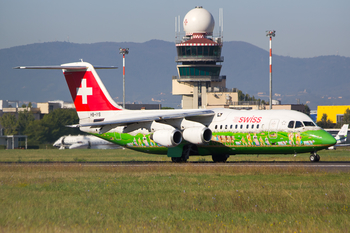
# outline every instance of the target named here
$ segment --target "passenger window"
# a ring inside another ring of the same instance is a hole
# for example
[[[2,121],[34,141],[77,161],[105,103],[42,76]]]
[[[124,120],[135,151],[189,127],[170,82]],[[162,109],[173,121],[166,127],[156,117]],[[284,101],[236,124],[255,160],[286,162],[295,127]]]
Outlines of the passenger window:
[[[254,129],[254,125],[252,123],[251,128]]]
[[[217,129],[217,125],[215,125],[215,129]]]
[[[225,129],[227,129],[227,125],[225,125]]]
[[[230,125],[230,129],[234,128],[233,127],[233,125]]]
[[[293,130],[294,126],[294,121],[290,121],[288,125],[288,128],[292,128]]]
[[[258,123],[256,128],[259,129],[259,125]]]
[[[303,122],[297,121],[296,121],[295,128],[305,127],[304,126],[302,123]]]
[[[312,122],[306,121],[303,122],[305,126],[311,126],[311,127],[316,125]]]
[[[249,125],[247,123],[246,128],[247,129],[249,129]]]
[[[240,125],[240,129],[243,129],[243,125]]]
[[[222,125],[220,125],[220,129],[222,129]]]
[[[238,127],[237,123],[235,126],[235,129],[239,128]]]

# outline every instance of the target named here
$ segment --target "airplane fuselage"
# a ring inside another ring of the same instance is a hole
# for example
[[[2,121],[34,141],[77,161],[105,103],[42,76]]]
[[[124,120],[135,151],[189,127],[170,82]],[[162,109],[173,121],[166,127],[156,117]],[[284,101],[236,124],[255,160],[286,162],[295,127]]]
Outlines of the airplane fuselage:
[[[335,139],[330,134],[314,124],[308,116],[302,113],[294,111],[276,110],[242,110],[220,109],[212,109],[216,113],[213,116],[194,120],[199,121],[213,132],[210,142],[196,145],[191,144],[192,147],[194,146],[193,155],[202,155],[225,154],[229,155],[240,154],[292,154],[309,152],[313,152],[327,148],[330,144],[334,144]],[[167,154],[171,157],[168,150],[173,148],[168,148],[153,141],[152,138],[152,131],[141,123],[139,128],[129,133],[123,133],[123,129],[113,130],[102,134],[94,133],[94,135],[128,148],[139,151],[150,153]],[[183,140],[179,146],[183,147],[190,144],[187,140]],[[172,121],[159,121],[170,125]]]

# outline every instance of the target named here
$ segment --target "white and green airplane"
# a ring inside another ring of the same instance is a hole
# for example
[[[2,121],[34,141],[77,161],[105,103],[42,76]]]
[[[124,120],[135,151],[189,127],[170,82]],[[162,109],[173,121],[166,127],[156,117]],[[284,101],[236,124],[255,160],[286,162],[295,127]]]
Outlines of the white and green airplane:
[[[130,110],[124,109],[114,102],[95,70],[102,67],[94,67],[90,64],[85,62],[78,62],[52,66],[16,67],[18,69],[62,69],[65,77],[80,120],[78,124],[70,127],[79,127],[81,131],[86,132],[106,140],[127,148],[148,153],[165,154],[175,162],[185,162],[192,155],[198,155],[202,156],[211,155],[214,162],[225,162],[230,155],[243,154],[285,154],[310,153],[310,161],[315,162],[321,160],[317,151],[327,148],[336,144],[336,139],[327,132],[315,124],[310,117],[300,112],[289,110],[243,110],[221,109],[163,110]]]

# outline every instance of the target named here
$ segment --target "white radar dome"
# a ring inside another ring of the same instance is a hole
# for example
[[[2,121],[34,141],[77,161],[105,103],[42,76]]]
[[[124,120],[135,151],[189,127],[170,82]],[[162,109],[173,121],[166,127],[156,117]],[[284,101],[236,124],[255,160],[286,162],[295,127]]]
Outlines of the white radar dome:
[[[188,12],[184,18],[183,24],[184,30],[186,34],[201,33],[212,34],[215,24],[214,18],[213,17],[210,12],[205,9],[201,7],[197,7]]]

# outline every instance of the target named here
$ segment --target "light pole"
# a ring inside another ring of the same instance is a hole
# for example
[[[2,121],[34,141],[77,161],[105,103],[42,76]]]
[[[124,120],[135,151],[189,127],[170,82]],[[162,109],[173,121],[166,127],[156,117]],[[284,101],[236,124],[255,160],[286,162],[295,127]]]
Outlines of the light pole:
[[[129,52],[129,48],[120,48],[119,51],[120,54],[123,54],[123,107],[125,110],[125,54],[128,54]]]
[[[269,100],[270,111],[272,108],[272,37],[275,37],[275,30],[269,30],[271,31],[266,31],[266,37],[267,35],[270,39],[269,40],[269,72],[269,87],[270,89],[269,94],[270,102]]]

